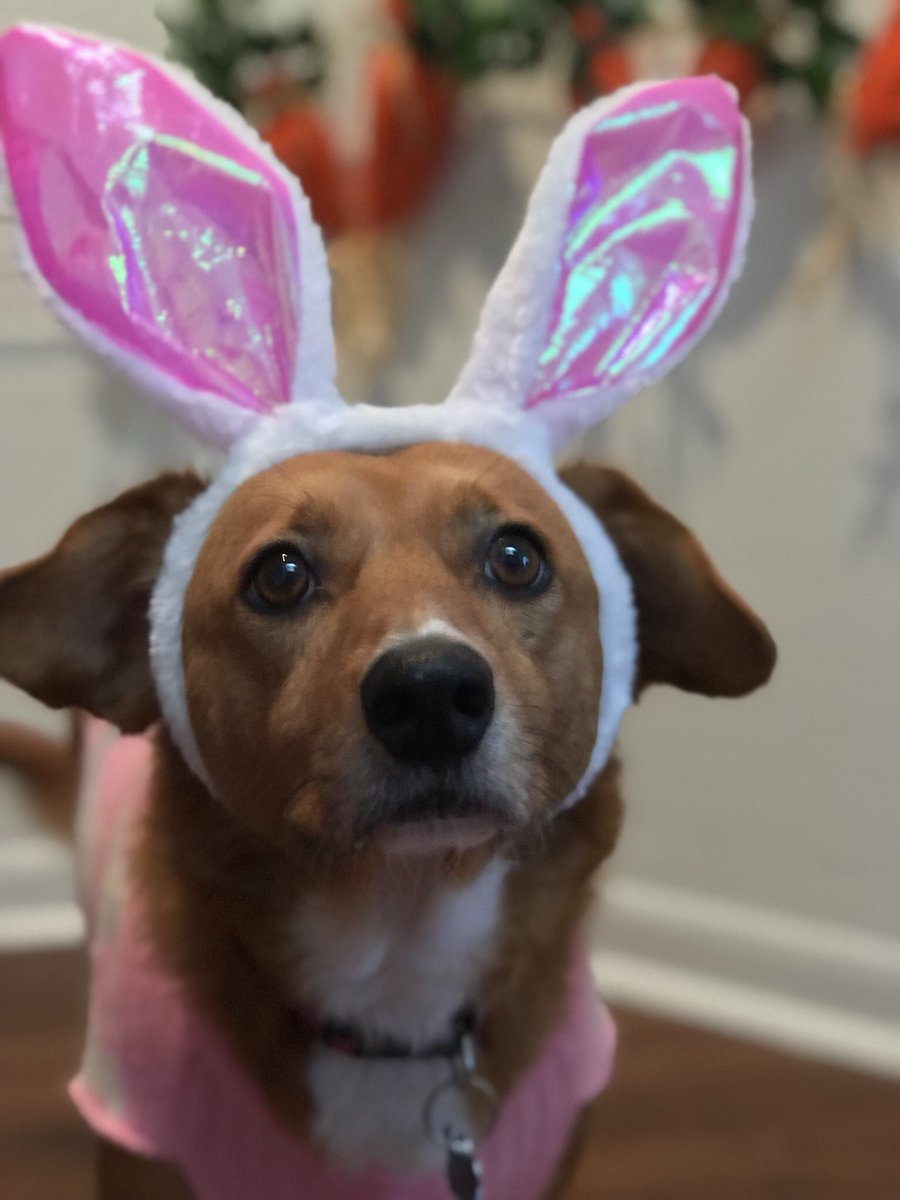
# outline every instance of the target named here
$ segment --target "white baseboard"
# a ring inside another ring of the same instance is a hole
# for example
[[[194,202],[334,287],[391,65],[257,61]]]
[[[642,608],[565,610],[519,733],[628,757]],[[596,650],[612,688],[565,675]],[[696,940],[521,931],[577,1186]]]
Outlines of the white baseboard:
[[[636,879],[618,878],[607,884],[595,926],[595,970],[603,993],[614,1002],[891,1077],[900,1077],[900,940],[832,923],[815,921]],[[72,900],[71,871],[65,849],[40,837],[16,838],[0,848],[0,952],[69,947],[82,940],[82,920]]]
[[[595,926],[597,951],[594,964],[601,987],[609,1000],[888,1076],[900,1077],[900,940],[828,922],[811,920],[641,880],[622,878],[608,884]]]
[[[80,911],[73,902],[60,902],[43,905],[33,904],[7,909],[0,909],[0,953],[27,952],[38,950],[68,948],[79,944],[83,937],[83,919]]]

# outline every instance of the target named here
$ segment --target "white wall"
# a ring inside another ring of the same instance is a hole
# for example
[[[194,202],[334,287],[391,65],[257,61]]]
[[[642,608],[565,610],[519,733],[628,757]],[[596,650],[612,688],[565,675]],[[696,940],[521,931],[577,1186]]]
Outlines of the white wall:
[[[816,294],[799,295],[790,283],[796,259],[821,219],[818,134],[801,122],[787,120],[760,133],[756,162],[760,205],[746,273],[714,336],[673,379],[620,412],[586,448],[626,467],[695,529],[729,578],[770,623],[782,653],[771,688],[746,701],[711,702],[664,692],[650,695],[627,719],[623,739],[630,815],[607,895],[600,973],[617,996],[900,1072],[900,894],[898,887],[900,631],[900,254],[858,256]],[[0,562],[10,562],[43,549],[70,518],[160,457],[175,458],[190,448],[153,416],[138,417],[126,400],[108,396],[103,419],[90,398],[100,377],[38,311],[27,289],[11,284],[6,246],[0,268]],[[399,339],[397,362],[372,391],[392,403],[441,399],[462,360],[483,291],[515,231],[526,191],[562,111],[561,97],[545,77],[496,85],[467,113],[449,178],[415,239],[409,320]],[[63,12],[67,23],[159,42],[149,6],[29,1],[28,16]],[[0,797],[0,829],[21,828],[22,813]],[[110,442],[110,408],[123,414],[124,436]],[[22,6],[0,0],[0,20]],[[0,693],[0,713],[11,712],[9,693]]]

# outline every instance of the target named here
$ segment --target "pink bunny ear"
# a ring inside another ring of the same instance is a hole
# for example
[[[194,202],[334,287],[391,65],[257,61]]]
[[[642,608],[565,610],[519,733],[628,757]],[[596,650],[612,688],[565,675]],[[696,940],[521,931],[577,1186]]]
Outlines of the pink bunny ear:
[[[22,25],[0,37],[0,134],[11,192],[21,225],[26,263],[64,319],[93,345],[110,355],[205,438],[226,446],[264,414],[300,393],[331,394],[333,365],[325,250],[298,185],[241,119],[182,73],[122,47],[46,27]]]
[[[729,86],[712,77],[636,86],[577,113],[557,140],[531,200],[523,231],[487,300],[471,357],[454,394],[532,410],[544,420],[556,445],[603,419],[621,402],[671,369],[700,338],[717,314],[742,263],[752,209],[748,131]]]

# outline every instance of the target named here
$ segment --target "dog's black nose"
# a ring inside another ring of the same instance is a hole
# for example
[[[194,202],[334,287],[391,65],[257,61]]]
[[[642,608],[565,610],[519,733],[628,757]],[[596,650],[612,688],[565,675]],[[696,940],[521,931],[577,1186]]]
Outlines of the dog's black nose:
[[[491,668],[482,656],[468,645],[439,637],[425,637],[384,652],[369,669],[360,685],[362,706],[369,729],[395,759],[408,764],[436,766],[452,763],[477,749],[491,721],[494,708],[494,688]]]

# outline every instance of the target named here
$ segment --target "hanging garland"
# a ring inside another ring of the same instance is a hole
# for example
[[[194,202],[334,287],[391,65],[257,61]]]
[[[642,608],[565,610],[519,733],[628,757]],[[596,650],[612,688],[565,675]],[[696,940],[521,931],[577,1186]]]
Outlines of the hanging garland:
[[[544,55],[550,33],[558,23],[558,5],[555,0],[389,0],[389,9],[418,54],[426,60],[439,63],[461,83],[467,83],[492,70],[516,70],[535,65]]]
[[[370,131],[364,161],[343,162],[320,99],[339,46],[330,45],[312,17],[273,31],[247,21],[255,5],[249,0],[193,0],[188,16],[165,18],[175,56],[187,63],[210,89],[243,111],[305,185],[318,220],[330,235],[351,228],[375,229],[402,223],[417,213],[438,174],[450,135],[456,90],[487,72],[531,67],[545,56],[550,46],[568,43],[573,101],[579,105],[647,74],[717,73],[734,84],[745,103],[761,85],[790,82],[804,87],[821,110],[825,108],[842,70],[859,48],[859,38],[842,23],[837,5],[817,0],[373,0],[372,11],[384,32],[365,63],[366,111],[359,115]]]
[[[363,65],[365,106],[358,119],[368,129],[361,155],[345,162],[321,100],[332,58],[341,49],[328,45],[318,25],[310,19],[280,30],[263,32],[245,22],[251,5],[219,0],[193,0],[195,10],[186,17],[164,17],[174,56],[186,63],[213,92],[239,109],[257,127],[282,161],[301,179],[318,223],[332,236],[350,229],[376,229],[404,223],[418,211],[440,168],[451,130],[455,93],[454,79],[442,66],[417,54],[387,10],[380,16],[385,35],[374,42]]]
[[[806,89],[819,109],[825,109],[837,76],[858,49],[858,38],[819,0],[612,0],[576,0],[568,6],[579,47],[580,86],[604,86],[604,68],[597,69],[596,54],[625,49],[630,38],[650,29],[694,34],[699,44],[693,72],[718,74],[734,83],[744,101],[763,83],[794,83]],[[593,39],[579,39],[576,32],[593,18],[603,22]]]
[[[304,91],[313,91],[321,84],[325,71],[325,52],[320,38],[312,21],[303,21],[278,30],[262,30],[239,20],[235,6],[224,0],[192,0],[192,11],[185,16],[162,13],[161,19],[170,37],[172,55],[190,67],[199,80],[218,96],[239,109],[243,107],[254,71],[268,67],[273,76],[289,79]]]
[[[634,80],[635,65],[631,51],[632,38],[653,29],[671,37],[690,32],[697,36],[699,52],[691,69],[717,73],[733,82],[745,98],[762,82],[795,82],[805,87],[821,109],[827,102],[837,73],[858,48],[858,39],[823,0],[398,0],[396,7],[403,7],[410,38],[420,53],[443,62],[464,82],[491,68],[529,65],[539,59],[563,15],[574,45],[573,90],[580,103]]]

